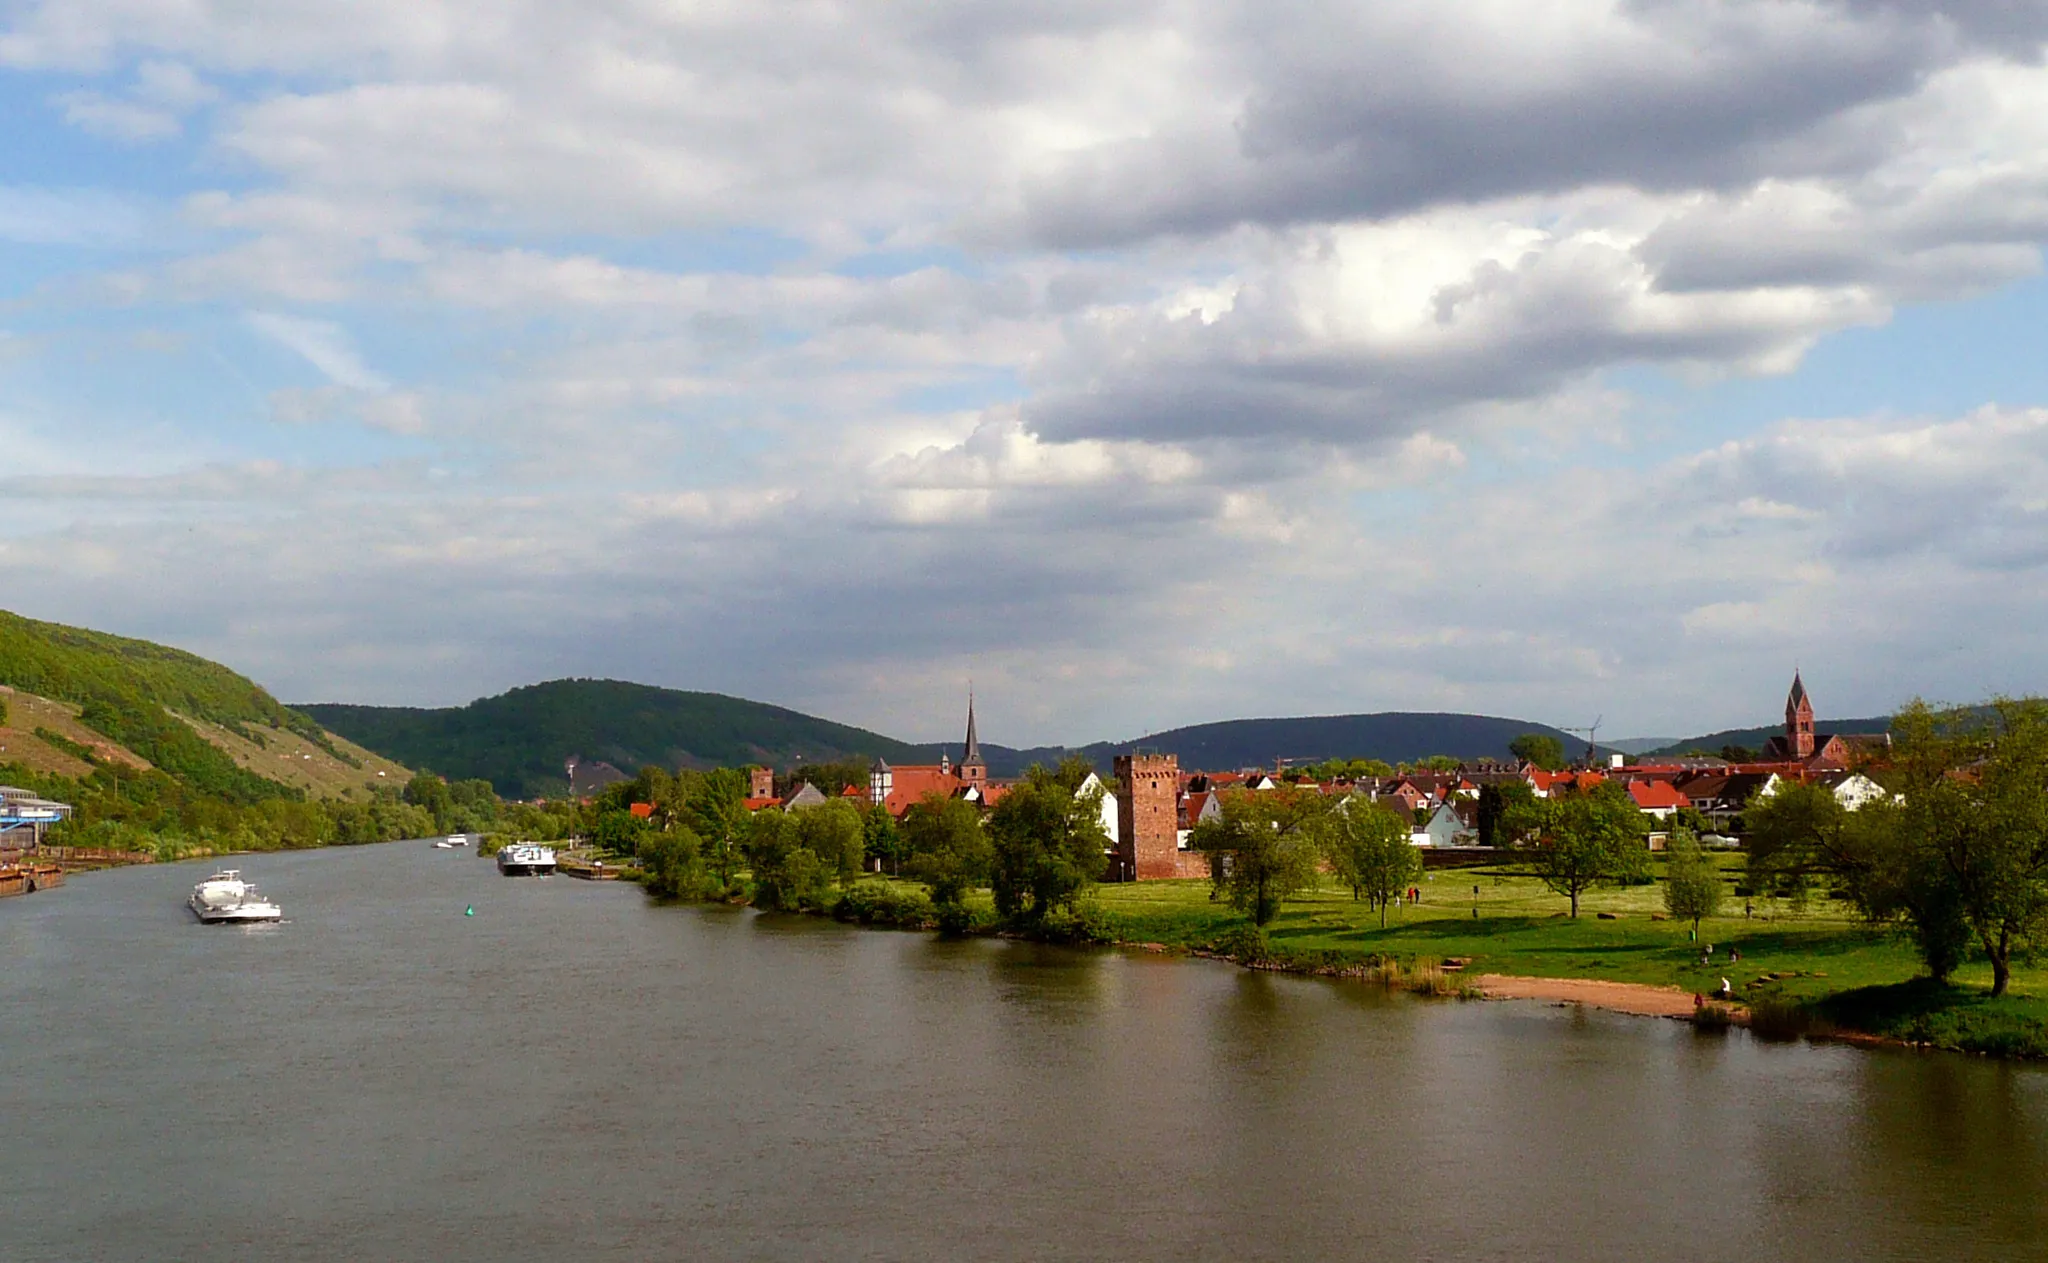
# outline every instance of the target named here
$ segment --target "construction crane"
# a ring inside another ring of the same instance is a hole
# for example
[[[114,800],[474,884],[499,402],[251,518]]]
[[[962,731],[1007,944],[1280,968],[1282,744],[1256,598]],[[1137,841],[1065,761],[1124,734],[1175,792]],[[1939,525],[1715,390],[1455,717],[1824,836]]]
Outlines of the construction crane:
[[[1589,764],[1596,764],[1598,760],[1597,733],[1604,719],[1604,714],[1595,719],[1590,725],[1577,727],[1567,726],[1560,726],[1560,730],[1575,735],[1583,735],[1588,743],[1586,759]]]

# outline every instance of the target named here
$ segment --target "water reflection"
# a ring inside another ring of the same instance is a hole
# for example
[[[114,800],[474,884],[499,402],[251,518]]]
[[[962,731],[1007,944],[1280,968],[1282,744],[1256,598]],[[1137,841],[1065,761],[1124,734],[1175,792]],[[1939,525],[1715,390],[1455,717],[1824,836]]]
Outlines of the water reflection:
[[[2048,1077],[1977,1060],[1698,1037],[1682,1025],[1527,1004],[1425,1003],[1354,983],[1251,973],[1211,962],[872,931],[738,910],[654,907],[630,888],[516,881],[424,851],[378,848],[265,859],[258,881],[289,900],[295,920],[264,939],[200,931],[178,905],[189,874],[174,868],[105,874],[0,909],[0,950],[21,967],[0,973],[0,1057],[36,1076],[1,1124],[9,1258],[198,1258],[234,1241],[285,1258],[905,1258],[1082,1259],[1406,1258],[1778,1260],[2026,1257],[2042,1241]],[[234,1144],[194,1146],[224,1116],[253,1124]]]

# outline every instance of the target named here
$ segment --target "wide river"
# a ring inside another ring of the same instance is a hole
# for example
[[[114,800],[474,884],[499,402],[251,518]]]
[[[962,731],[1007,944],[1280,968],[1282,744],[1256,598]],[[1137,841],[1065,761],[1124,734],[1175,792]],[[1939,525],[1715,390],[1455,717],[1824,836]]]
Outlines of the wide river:
[[[885,1259],[2004,1260],[2048,1257],[2048,1073],[1975,1059],[1702,1036],[1679,1024],[1527,1003],[1424,1003],[1345,983],[1257,974],[1210,962],[877,932],[735,910],[651,906],[634,886],[499,878],[489,861],[412,842],[239,860],[289,919],[265,928],[200,927],[182,902],[208,865],[147,867],[82,876],[59,890],[0,903],[0,1259]]]

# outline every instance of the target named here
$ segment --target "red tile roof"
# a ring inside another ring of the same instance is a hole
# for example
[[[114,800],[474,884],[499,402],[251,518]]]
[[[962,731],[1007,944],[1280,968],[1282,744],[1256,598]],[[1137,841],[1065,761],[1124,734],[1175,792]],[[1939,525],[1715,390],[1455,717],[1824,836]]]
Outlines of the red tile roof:
[[[1656,810],[1690,806],[1689,798],[1668,782],[1649,780],[1630,781],[1627,788],[1632,799],[1641,810]]]

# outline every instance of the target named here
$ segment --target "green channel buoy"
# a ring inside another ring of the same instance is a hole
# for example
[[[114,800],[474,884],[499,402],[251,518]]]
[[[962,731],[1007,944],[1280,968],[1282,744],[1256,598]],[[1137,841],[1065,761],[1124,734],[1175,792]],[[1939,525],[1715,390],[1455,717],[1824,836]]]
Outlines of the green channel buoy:
[[[474,917],[474,909],[473,904],[469,906],[466,906],[464,915]]]

